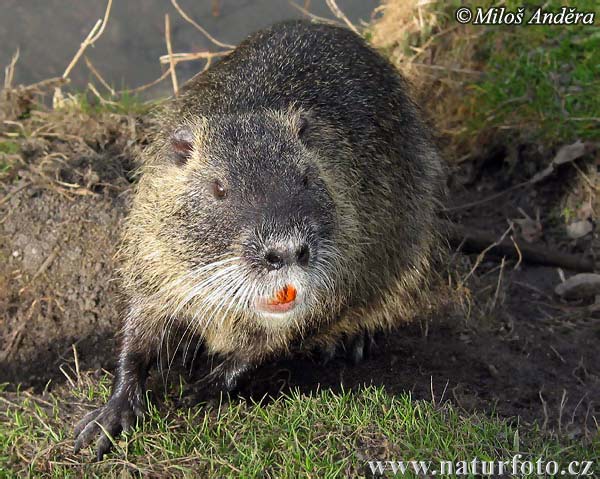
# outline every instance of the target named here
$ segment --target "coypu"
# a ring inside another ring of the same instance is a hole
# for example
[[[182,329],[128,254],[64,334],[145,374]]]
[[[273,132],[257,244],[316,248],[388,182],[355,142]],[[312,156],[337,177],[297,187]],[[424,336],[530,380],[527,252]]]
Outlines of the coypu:
[[[214,372],[222,388],[230,392],[251,369],[290,350],[322,350],[329,356],[344,337],[354,360],[360,360],[375,331],[388,329],[414,316],[425,293],[431,258],[437,244],[436,208],[443,190],[444,176],[440,157],[400,74],[358,36],[345,28],[304,21],[287,21],[253,34],[218,64],[193,78],[159,113],[160,131],[142,155],[142,173],[125,230],[122,273],[124,290],[129,301],[112,395],[107,404],[86,416],[76,427],[76,451],[96,438],[99,458],[111,447],[104,430],[114,436],[129,428],[144,411],[144,386],[149,367],[163,346],[165,334],[181,325],[185,331],[179,337],[200,337],[209,356],[219,358]]]

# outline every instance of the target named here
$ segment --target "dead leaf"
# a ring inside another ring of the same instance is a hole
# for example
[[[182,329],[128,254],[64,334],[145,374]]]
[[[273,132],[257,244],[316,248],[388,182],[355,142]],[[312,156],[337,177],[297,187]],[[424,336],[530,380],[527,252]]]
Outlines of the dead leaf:
[[[543,229],[540,219],[540,214],[538,209],[535,219],[531,218],[525,211],[519,208],[520,213],[524,216],[524,218],[512,220],[520,227],[520,233],[522,237],[526,242],[531,243],[537,240],[542,237]]]
[[[573,276],[555,287],[555,293],[565,299],[582,299],[591,297],[600,294],[600,274],[590,273],[582,273]]]
[[[580,221],[576,221],[566,226],[567,234],[571,239],[576,239],[581,238],[593,231],[593,227],[592,223],[588,220],[584,220]]]
[[[578,140],[572,144],[561,147],[558,151],[548,167],[537,173],[530,179],[530,183],[536,183],[546,178],[553,173],[556,166],[570,162],[584,155],[590,146],[590,143],[585,143],[580,140]]]
[[[577,140],[576,142],[570,145],[566,145],[560,148],[552,162],[553,164],[558,165],[570,162],[582,156],[586,151],[586,143]]]
[[[590,219],[593,217],[594,213],[592,202],[590,197],[589,199],[582,204],[577,210],[577,218],[580,220],[585,220]]]

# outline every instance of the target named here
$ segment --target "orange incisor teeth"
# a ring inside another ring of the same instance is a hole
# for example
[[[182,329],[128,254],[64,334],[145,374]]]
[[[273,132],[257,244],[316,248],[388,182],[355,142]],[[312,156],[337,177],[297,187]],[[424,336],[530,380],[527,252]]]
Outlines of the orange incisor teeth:
[[[282,289],[278,291],[274,298],[268,301],[268,304],[273,305],[284,304],[289,303],[295,300],[297,293],[297,291],[295,287],[291,285],[285,285]]]

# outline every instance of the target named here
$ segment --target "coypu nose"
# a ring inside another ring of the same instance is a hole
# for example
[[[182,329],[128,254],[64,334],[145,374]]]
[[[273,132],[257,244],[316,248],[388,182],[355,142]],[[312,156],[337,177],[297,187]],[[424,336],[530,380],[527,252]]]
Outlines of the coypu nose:
[[[265,258],[267,269],[271,270],[275,270],[279,269],[283,266],[285,262],[283,257],[285,253],[278,250],[272,249],[266,252]]]
[[[294,251],[283,249],[270,248],[265,255],[265,261],[268,270],[276,270],[281,268],[288,263],[289,265],[296,264],[302,266],[307,266],[310,258],[310,251],[308,245],[303,244]]]

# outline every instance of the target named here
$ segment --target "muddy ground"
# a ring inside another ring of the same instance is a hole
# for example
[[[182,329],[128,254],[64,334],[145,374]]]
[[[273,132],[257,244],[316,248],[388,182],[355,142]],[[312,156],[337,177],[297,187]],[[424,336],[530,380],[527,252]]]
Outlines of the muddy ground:
[[[80,112],[68,119],[35,118],[24,125],[9,124],[3,134],[27,130],[26,135],[16,137],[22,151],[11,156],[12,167],[0,186],[0,373],[0,383],[40,390],[65,382],[61,367],[73,363],[73,344],[77,351],[81,370],[113,369],[115,357],[115,334],[120,323],[123,300],[119,297],[115,255],[121,225],[130,201],[135,172],[134,156],[147,131],[143,120],[108,114],[96,119]],[[567,303],[557,298],[552,291],[561,280],[557,268],[486,256],[464,286],[471,305],[464,316],[442,314],[403,328],[380,341],[372,357],[354,368],[340,359],[323,366],[291,359],[263,367],[242,393],[257,396],[296,386],[306,391],[327,387],[354,387],[364,383],[383,385],[392,393],[411,391],[414,398],[448,400],[468,410],[483,410],[529,423],[533,421],[579,438],[597,431],[600,416],[600,320],[590,307],[594,299]],[[532,245],[548,246],[564,252],[592,257],[598,253],[598,233],[593,232],[578,240],[568,239],[559,212],[568,204],[585,204],[588,189],[570,163],[539,184],[515,189],[491,201],[447,213],[455,221],[502,236],[510,219],[523,219],[523,210],[534,219],[539,209],[542,229],[532,233],[526,224],[512,233],[516,237],[527,237]],[[452,169],[448,208],[485,199],[523,181],[547,165],[556,151],[525,145],[502,146],[483,149],[475,158]],[[576,161],[577,169],[588,171],[587,180],[597,181],[598,152],[593,150]],[[463,276],[474,266],[476,257],[456,253],[452,265]]]

